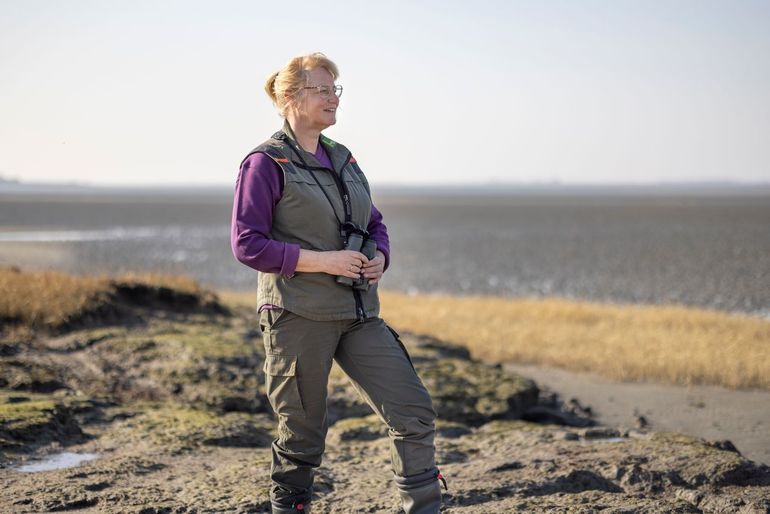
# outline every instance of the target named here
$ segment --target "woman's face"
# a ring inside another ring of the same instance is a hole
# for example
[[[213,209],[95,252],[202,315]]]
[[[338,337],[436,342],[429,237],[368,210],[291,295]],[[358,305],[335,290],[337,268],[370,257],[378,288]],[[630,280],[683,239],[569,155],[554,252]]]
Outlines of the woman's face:
[[[309,82],[306,88],[301,91],[296,109],[297,120],[304,126],[321,131],[336,123],[336,110],[339,104],[339,98],[333,93],[334,80],[331,74],[324,68],[316,68],[308,72]],[[325,98],[315,86],[326,86],[331,91]]]

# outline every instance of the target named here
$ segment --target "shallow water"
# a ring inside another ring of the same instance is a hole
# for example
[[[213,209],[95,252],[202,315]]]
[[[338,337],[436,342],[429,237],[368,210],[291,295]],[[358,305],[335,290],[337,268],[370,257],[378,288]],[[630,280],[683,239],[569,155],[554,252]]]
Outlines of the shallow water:
[[[664,194],[660,195],[598,194],[507,194],[490,192],[469,194],[375,193],[375,203],[383,213],[391,238],[392,265],[381,281],[384,288],[413,293],[486,294],[506,296],[552,296],[623,303],[684,304],[770,316],[770,195],[721,196]],[[209,287],[254,291],[257,273],[233,260],[229,239],[231,190],[213,190],[176,194],[152,192],[0,196],[0,263],[32,267],[51,267],[78,273],[114,273],[140,271],[189,274]]]
[[[592,438],[585,440],[585,444],[592,443],[617,443],[626,441],[629,439],[622,437],[607,437],[605,438]]]
[[[16,470],[20,472],[29,473],[62,469],[73,467],[83,462],[98,458],[98,454],[86,453],[61,452],[47,456],[46,458],[19,466]]]

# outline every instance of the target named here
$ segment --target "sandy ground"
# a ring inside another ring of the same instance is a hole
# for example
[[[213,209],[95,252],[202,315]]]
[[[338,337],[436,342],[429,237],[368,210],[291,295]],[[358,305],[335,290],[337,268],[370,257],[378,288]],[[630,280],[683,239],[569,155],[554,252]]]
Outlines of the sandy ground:
[[[592,374],[567,371],[561,369],[531,365],[505,364],[506,368],[535,380],[540,387],[557,392],[565,401],[575,397],[582,405],[590,406],[595,413],[597,421],[602,425],[636,427],[639,423],[639,417],[643,416],[649,427],[657,431],[675,431],[710,440],[730,440],[744,456],[757,462],[770,464],[770,391],[736,391],[714,386],[681,386],[646,383],[620,383]]]

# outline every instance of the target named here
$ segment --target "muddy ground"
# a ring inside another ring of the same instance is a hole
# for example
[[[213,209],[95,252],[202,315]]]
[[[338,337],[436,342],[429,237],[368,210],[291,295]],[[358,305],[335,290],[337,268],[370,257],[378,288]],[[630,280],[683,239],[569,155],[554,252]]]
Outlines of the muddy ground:
[[[45,331],[5,326],[0,341],[0,509],[3,513],[60,512],[159,513],[268,512],[269,448],[276,423],[263,395],[263,348],[252,310],[207,304],[180,311],[164,305],[162,299],[133,298],[129,317],[124,304],[121,319],[89,317],[89,323]],[[533,381],[505,369],[472,361],[467,351],[424,336],[402,334],[402,338],[433,397],[439,416],[436,458],[448,482],[443,511],[457,513],[526,512],[595,512],[770,513],[770,468],[744,458],[729,441],[712,441],[640,427],[597,426],[588,407],[539,390]],[[389,468],[388,437],[382,425],[335,366],[329,387],[330,430],[324,463],[317,473],[314,513],[400,512]],[[72,467],[30,473],[22,467],[66,451],[95,457]]]

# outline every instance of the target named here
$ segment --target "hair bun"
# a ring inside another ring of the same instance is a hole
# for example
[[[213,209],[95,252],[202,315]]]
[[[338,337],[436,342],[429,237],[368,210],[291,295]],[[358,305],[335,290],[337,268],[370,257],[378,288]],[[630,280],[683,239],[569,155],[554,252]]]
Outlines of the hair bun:
[[[276,71],[268,77],[265,86],[265,90],[267,94],[271,99],[275,104],[277,100],[275,89],[275,83],[278,76],[279,72]]]

